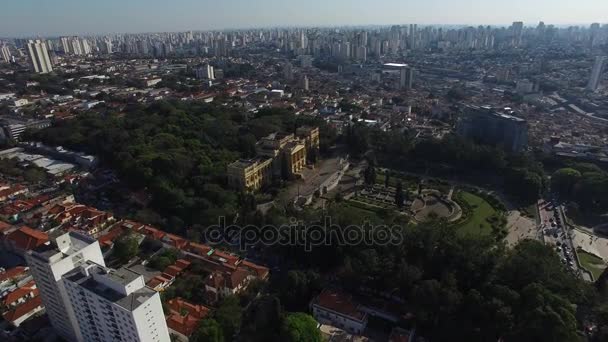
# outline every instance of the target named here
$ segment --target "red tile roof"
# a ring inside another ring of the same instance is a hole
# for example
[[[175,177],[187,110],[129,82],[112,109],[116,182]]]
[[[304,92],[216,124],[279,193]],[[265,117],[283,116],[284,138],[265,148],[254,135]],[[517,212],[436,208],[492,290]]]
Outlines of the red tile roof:
[[[196,254],[200,256],[207,256],[208,253],[213,250],[213,248],[207,245],[194,243],[190,242],[192,243],[189,243],[188,250],[192,253]]]
[[[363,320],[366,315],[358,309],[358,305],[355,303],[350,295],[336,290],[325,289],[315,299],[313,303],[325,309],[328,309],[357,320]]]
[[[6,231],[11,229],[13,226],[3,221],[0,221],[0,234]]]
[[[166,302],[169,309],[169,313],[167,316],[167,326],[171,329],[178,332],[183,335],[188,336],[192,335],[201,320],[208,316],[210,312],[210,309],[201,305],[197,305],[187,302],[180,298],[176,298]]]
[[[0,282],[2,282],[9,279],[13,279],[22,276],[26,274],[28,270],[28,268],[24,266],[18,266],[13,268],[9,269],[2,273],[0,273]]]
[[[34,298],[17,307],[10,311],[6,312],[3,316],[6,321],[13,322],[24,316],[28,314],[37,308],[42,306],[42,301],[39,295]]]
[[[26,296],[36,297],[40,291],[36,287],[36,283],[32,280],[26,284],[10,293],[3,299],[3,306],[9,306],[20,299]]]
[[[48,235],[49,234],[24,226],[19,229],[9,234],[6,238],[6,240],[11,242],[17,249],[28,251],[46,243],[49,240]]]

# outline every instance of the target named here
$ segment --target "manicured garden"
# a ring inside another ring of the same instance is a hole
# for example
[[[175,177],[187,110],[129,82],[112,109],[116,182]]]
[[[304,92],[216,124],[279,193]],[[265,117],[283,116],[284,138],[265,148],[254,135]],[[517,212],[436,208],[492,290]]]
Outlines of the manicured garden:
[[[504,219],[501,214],[501,212],[496,209],[482,197],[470,192],[462,191],[455,194],[455,199],[463,210],[463,216],[461,220],[456,223],[456,227],[462,235],[479,235],[483,236],[493,234],[497,229],[504,225],[502,224]]]
[[[580,263],[582,267],[593,274],[594,280],[598,279],[606,268],[607,266],[603,259],[597,256],[579,249],[577,252]]]

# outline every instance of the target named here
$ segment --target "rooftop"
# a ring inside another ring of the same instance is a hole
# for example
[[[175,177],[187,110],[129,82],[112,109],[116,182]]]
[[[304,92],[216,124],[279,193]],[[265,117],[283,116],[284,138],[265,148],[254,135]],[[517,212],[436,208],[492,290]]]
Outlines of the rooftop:
[[[147,287],[143,287],[125,296],[124,294],[103,284],[94,278],[91,274],[96,274],[104,276],[120,284],[125,285],[142,276],[134,272],[127,269],[112,270],[89,262],[88,274],[81,268],[75,269],[63,276],[68,280],[77,284],[95,294],[127,310],[132,311],[136,309],[154,295],[157,292]]]

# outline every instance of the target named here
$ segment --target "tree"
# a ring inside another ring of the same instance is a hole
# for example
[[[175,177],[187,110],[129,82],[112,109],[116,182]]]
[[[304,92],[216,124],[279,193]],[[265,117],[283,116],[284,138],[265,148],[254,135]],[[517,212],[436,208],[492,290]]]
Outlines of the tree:
[[[281,304],[278,298],[274,296],[264,296],[254,300],[247,308],[243,315],[241,327],[239,335],[239,341],[246,342],[261,342],[280,341],[279,329],[275,329],[281,326],[283,318]]]
[[[214,315],[214,319],[218,322],[222,329],[224,337],[228,340],[232,341],[235,334],[238,330],[241,324],[242,314],[242,308],[240,307],[238,298],[235,296],[227,296],[221,303]]]
[[[320,332],[317,328],[317,323],[313,317],[304,313],[293,313],[288,315],[287,315],[282,326],[281,331],[282,341],[291,342],[322,342],[322,337]]]
[[[114,243],[113,253],[121,263],[125,263],[138,254],[138,242],[136,236],[135,238],[132,234],[128,234],[123,236]]]
[[[403,188],[403,185],[401,181],[400,180],[397,184],[396,188],[395,197],[395,202],[396,206],[400,209],[403,208],[405,200],[405,196]]]
[[[564,196],[569,197],[573,194],[574,186],[579,182],[582,177],[582,175],[579,171],[572,168],[565,168],[557,170],[552,176],[551,179],[551,186],[552,190]]]
[[[199,324],[196,331],[194,333],[189,339],[189,341],[196,342],[223,342],[225,341],[221,325],[216,320],[212,319],[203,319]]]
[[[370,160],[368,166],[365,171],[364,176],[364,180],[367,185],[374,185],[376,181],[376,175],[375,164],[373,160]]]

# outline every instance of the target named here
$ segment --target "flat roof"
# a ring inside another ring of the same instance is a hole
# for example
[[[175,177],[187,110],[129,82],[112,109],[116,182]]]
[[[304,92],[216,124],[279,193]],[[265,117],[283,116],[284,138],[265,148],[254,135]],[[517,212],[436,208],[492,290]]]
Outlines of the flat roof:
[[[91,276],[85,275],[80,268],[76,268],[64,276],[69,280],[79,285],[93,293],[129,311],[133,311],[154,295],[157,292],[145,286],[140,289],[133,292],[127,296],[97,281]],[[105,275],[122,283],[127,283],[140,276],[139,274],[133,271],[125,269],[118,270],[106,269],[99,266],[92,266],[96,269],[89,271],[94,272],[105,272],[105,270],[110,270]]]
[[[383,64],[383,66],[388,67],[407,67],[408,65],[409,64],[395,63],[387,63]]]

